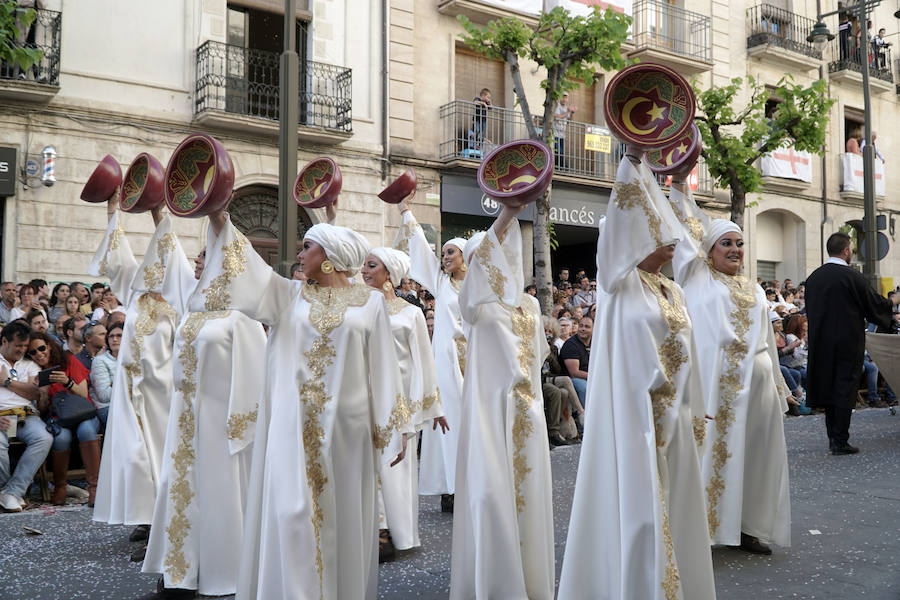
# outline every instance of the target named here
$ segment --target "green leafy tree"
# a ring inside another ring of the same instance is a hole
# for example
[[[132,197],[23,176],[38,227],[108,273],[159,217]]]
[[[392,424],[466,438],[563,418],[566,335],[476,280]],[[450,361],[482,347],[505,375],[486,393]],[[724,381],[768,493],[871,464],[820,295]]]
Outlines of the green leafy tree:
[[[516,98],[530,138],[552,145],[554,110],[563,93],[584,84],[592,85],[597,70],[619,70],[627,64],[619,51],[627,37],[632,18],[608,8],[604,13],[597,7],[588,17],[574,16],[561,6],[541,14],[534,29],[513,16],[491,21],[484,27],[478,27],[462,14],[459,19],[466,32],[461,38],[469,48],[489,58],[505,61],[509,68]],[[551,236],[549,214],[549,192],[537,204],[534,232],[534,264],[538,297],[543,312],[548,315],[552,307],[552,277],[550,267]],[[539,132],[534,123],[532,109],[526,96],[520,71],[520,62],[523,58],[532,61],[546,74],[540,85],[544,91],[542,127]]]
[[[752,77],[747,77],[750,99],[740,112],[734,106],[743,84],[742,78],[734,78],[729,85],[714,87],[703,91],[697,90],[698,112],[696,119],[703,142],[702,155],[717,186],[730,190],[731,208],[730,219],[742,228],[747,194],[761,189],[761,174],[754,164],[759,158],[789,142],[795,149],[821,155],[829,118],[829,111],[835,100],[827,98],[825,80],[819,80],[807,87],[793,83],[789,75],[777,83],[774,98],[779,102],[772,116],[766,117],[766,103],[770,98],[770,91]]]
[[[19,39],[22,31],[27,31],[38,14],[34,9],[21,7],[13,0],[0,0],[0,61],[17,65],[25,71],[41,60],[43,55],[40,49],[23,47]]]

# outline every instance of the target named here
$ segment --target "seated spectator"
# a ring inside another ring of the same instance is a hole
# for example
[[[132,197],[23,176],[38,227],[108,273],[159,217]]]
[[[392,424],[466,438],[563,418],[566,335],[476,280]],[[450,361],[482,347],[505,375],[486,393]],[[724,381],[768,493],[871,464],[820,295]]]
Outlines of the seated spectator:
[[[108,411],[112,393],[112,387],[115,380],[116,366],[123,333],[123,326],[120,322],[111,325],[107,331],[105,340],[106,350],[96,355],[91,363],[91,396],[98,408],[98,417],[103,428],[106,426]]]
[[[556,320],[544,315],[543,320],[545,335],[550,347],[549,353],[542,370],[542,383],[552,385],[560,389],[563,393],[559,429],[559,433],[562,438],[571,442],[577,439],[583,428],[583,408],[571,380],[565,368],[559,358],[558,350],[562,343],[559,337],[559,325]]]
[[[572,321],[578,323],[584,316],[584,308],[581,306],[575,306],[570,310],[571,314]]]
[[[106,286],[103,284],[98,282],[91,285],[90,292],[90,305],[86,308],[82,305],[82,311],[87,315],[92,315],[100,306]]]
[[[431,339],[433,339],[434,325],[434,313],[435,312],[431,311],[430,315],[426,313],[425,319],[429,337]]]
[[[46,311],[41,304],[36,295],[35,290],[30,284],[23,284],[19,290],[19,305],[10,311],[10,322],[16,319],[24,318],[29,311],[33,310],[38,310],[46,315]]]
[[[82,282],[73,282],[70,287],[70,295],[74,295],[78,299],[80,308],[88,305],[85,310],[90,310],[89,303],[90,305],[90,292]]]
[[[124,312],[115,311],[110,314],[106,321],[106,327],[108,331],[112,326],[116,324],[123,325],[125,321],[126,317],[126,313]]]
[[[776,295],[777,296],[775,289],[771,288],[765,289],[766,302],[767,300],[769,310],[772,311],[777,303]]]
[[[65,283],[58,283],[53,289],[49,301],[48,322],[55,324],[62,314],[66,314],[66,301],[70,293],[70,286]]]
[[[290,270],[290,279],[295,280],[302,281],[306,281],[306,278],[302,270],[300,263],[299,262],[291,265]]]
[[[78,354],[83,348],[82,328],[88,323],[83,313],[67,320],[64,325],[63,330],[64,340],[63,349],[74,354]]]
[[[26,315],[25,320],[33,332],[42,333],[47,333],[48,327],[48,323],[44,313],[37,310],[32,310]]]
[[[567,317],[564,317],[557,319],[559,329],[558,342],[554,342],[557,346],[558,350],[561,350],[564,343],[574,334],[573,327],[573,323],[571,319]]]
[[[91,321],[86,324],[82,330],[83,349],[75,355],[76,357],[87,370],[91,371],[93,358],[105,349],[106,337],[107,330],[103,324],[95,321]]]
[[[805,401],[804,394],[800,379],[800,372],[784,365],[780,364],[780,369],[787,385],[793,396],[788,399],[789,409],[789,413],[796,416],[800,414],[799,407]],[[777,353],[780,362],[785,355],[799,345],[799,343],[786,350],[787,346],[787,342],[783,332],[783,319],[774,311],[769,313],[771,322],[775,335]]]
[[[554,305],[551,311],[551,315],[554,319],[558,319],[559,315],[562,311],[564,307],[560,304],[554,304]]]
[[[524,289],[525,293],[530,295],[532,296],[536,296],[537,292],[537,290],[536,285],[532,284],[528,284]]]
[[[24,496],[36,473],[49,453],[53,438],[38,415],[35,404],[39,397],[39,390],[33,381],[40,368],[25,356],[32,334],[24,322],[11,322],[0,330],[0,506],[6,512],[20,512],[25,505]],[[26,448],[18,463],[14,472],[10,474],[9,441],[13,436],[26,444]]]
[[[596,295],[595,291],[591,290],[590,280],[584,276],[580,279],[579,288],[575,293],[572,300],[573,306],[577,307],[590,306],[594,304]]]
[[[435,298],[430,292],[426,291],[424,295],[423,304],[425,310],[434,310],[435,302]]]
[[[561,446],[570,444],[560,435],[560,423],[562,412],[562,391],[557,387],[546,382],[542,384],[542,395],[550,448],[551,450],[556,446]]]
[[[7,281],[0,283],[0,325],[6,324],[12,321],[11,313],[17,307],[17,296],[15,283]]]
[[[35,292],[36,298],[39,301],[46,311],[49,307],[50,290],[48,282],[44,279],[32,279],[29,283]]]
[[[48,415],[49,426],[54,432],[52,459],[54,486],[52,501],[55,505],[65,505],[70,449],[76,436],[80,443],[80,452],[84,463],[89,496],[88,505],[93,506],[99,470],[100,452],[98,437],[99,427],[99,420],[96,416],[83,421],[73,428],[61,427],[55,422],[52,405],[53,398],[73,394],[89,399],[89,372],[74,355],[65,351],[46,334],[33,333],[30,342],[29,357],[42,369],[62,367],[50,373],[50,385],[41,388],[41,398],[39,405],[41,412]]]
[[[588,316],[579,320],[577,333],[567,340],[559,352],[559,357],[565,367],[579,398],[581,405],[586,408],[586,382],[588,373],[593,322]]]
[[[81,309],[81,304],[79,298],[74,294],[70,294],[67,298],[64,304],[64,314],[67,318],[71,318],[77,315],[85,316]]]
[[[414,305],[424,310],[424,304],[419,298],[417,292],[412,289],[411,281],[407,278],[402,278],[400,288],[396,292],[397,296]]]
[[[557,287],[559,287],[564,281],[567,285],[569,282],[569,269],[564,267],[560,269],[557,282]]]
[[[99,307],[92,313],[91,320],[104,323],[113,312],[120,312],[125,313],[125,310],[119,302],[110,288],[106,287],[104,290]]]

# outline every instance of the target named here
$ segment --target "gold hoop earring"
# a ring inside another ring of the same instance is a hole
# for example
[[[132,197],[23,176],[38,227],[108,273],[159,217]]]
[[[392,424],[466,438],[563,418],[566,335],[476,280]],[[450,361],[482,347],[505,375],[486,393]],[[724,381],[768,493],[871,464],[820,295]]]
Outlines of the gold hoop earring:
[[[465,262],[463,262],[460,268],[460,271],[464,273],[467,272],[468,268]]]
[[[321,263],[320,269],[323,274],[331,274],[334,270],[334,265],[330,260],[326,260]]]
[[[383,283],[382,288],[385,292],[390,292],[394,291],[394,287],[389,279]]]

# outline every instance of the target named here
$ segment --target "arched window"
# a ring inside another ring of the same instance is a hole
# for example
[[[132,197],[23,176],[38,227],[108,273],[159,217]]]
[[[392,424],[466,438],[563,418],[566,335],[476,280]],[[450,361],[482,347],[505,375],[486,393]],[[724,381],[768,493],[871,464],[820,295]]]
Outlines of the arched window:
[[[238,189],[229,207],[232,223],[246,236],[256,251],[273,267],[278,261],[278,234],[279,230],[277,189],[273,187],[254,185]],[[298,251],[306,231],[312,226],[312,221],[303,208],[298,207],[297,231]]]

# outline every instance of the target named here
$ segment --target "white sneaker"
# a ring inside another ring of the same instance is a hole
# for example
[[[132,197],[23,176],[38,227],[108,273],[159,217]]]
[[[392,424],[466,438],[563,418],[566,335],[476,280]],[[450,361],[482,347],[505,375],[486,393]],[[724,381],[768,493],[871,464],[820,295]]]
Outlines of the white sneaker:
[[[17,497],[4,491],[5,492],[0,492],[0,507],[6,512],[21,512],[22,508]]]

